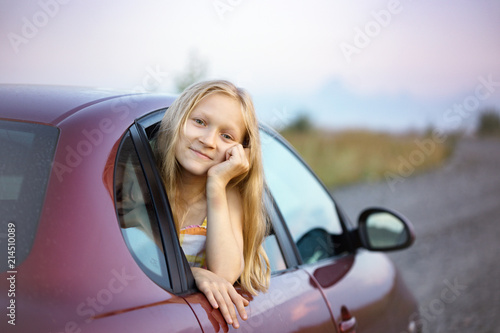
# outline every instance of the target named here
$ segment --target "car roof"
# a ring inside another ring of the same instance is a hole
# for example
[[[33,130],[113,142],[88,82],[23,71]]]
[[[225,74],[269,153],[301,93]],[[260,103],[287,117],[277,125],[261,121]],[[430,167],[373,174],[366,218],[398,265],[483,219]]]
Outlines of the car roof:
[[[0,99],[2,102],[0,108],[0,118],[14,120],[35,122],[53,125],[56,126],[64,120],[75,113],[92,105],[108,100],[133,95],[138,93],[123,92],[96,88],[61,86],[39,85],[27,85],[19,84],[15,85],[5,84],[0,84]]]
[[[166,93],[135,92],[90,87],[25,84],[0,84],[0,119],[38,123],[61,127],[63,122],[70,117],[78,113],[80,120],[86,117],[82,111],[98,104],[102,105],[96,110],[104,117],[109,110],[104,102],[108,101],[112,104],[120,100],[122,109],[117,108],[110,111],[121,117],[132,109],[138,109],[131,113],[132,119],[142,116],[141,108],[134,107],[140,104],[145,106],[144,111],[168,107],[178,96]],[[277,135],[271,126],[259,121],[260,128]],[[124,107],[128,109],[122,113]]]

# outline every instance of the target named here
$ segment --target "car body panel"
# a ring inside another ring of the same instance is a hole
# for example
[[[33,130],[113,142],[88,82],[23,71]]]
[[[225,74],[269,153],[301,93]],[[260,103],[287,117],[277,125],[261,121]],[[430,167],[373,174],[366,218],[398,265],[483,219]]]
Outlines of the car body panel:
[[[248,321],[239,320],[241,328],[236,332],[337,332],[328,307],[317,283],[307,272],[301,269],[291,269],[272,275],[271,284],[269,290],[254,297],[244,294],[251,302],[246,309],[248,316]],[[226,330],[227,326],[219,318],[220,312],[212,313],[211,306],[202,295],[193,300],[190,296],[186,298],[198,317],[204,332],[218,332],[218,326]]]
[[[117,146],[123,134],[137,116],[142,114],[136,109],[114,109],[111,99],[97,103],[92,103],[78,113],[70,114],[61,111],[61,115],[51,114],[52,118],[58,121],[60,135],[52,172],[48,184],[44,207],[41,213],[37,234],[29,256],[17,269],[16,280],[16,297],[19,301],[17,310],[20,317],[17,326],[30,331],[47,322],[47,331],[64,328],[67,322],[83,323],[81,327],[95,327],[86,323],[90,317],[104,313],[121,312],[163,302],[175,304],[174,308],[185,308],[181,311],[167,310],[161,318],[172,325],[181,313],[187,318],[191,317],[193,322],[197,322],[191,310],[182,298],[170,294],[151,281],[137,266],[123,240],[117,221],[112,194],[112,169],[109,164],[113,165]],[[151,110],[166,104],[164,95],[161,99],[149,99],[146,107]],[[0,290],[8,290],[7,272],[1,275]],[[88,306],[88,299],[100,297],[105,305]],[[194,326],[188,321],[177,323],[184,328]],[[23,114],[15,113],[13,118],[23,120]],[[39,122],[46,123],[50,118],[38,117]],[[92,138],[88,133],[101,133]],[[7,114],[2,111],[1,118],[6,119]],[[2,296],[2,307],[7,299]],[[0,327],[6,323],[2,321]]]
[[[411,320],[415,320],[415,311],[413,297],[402,282],[400,275],[392,263],[384,254],[371,252],[360,249],[356,255],[351,254],[336,260],[328,259],[304,268],[313,276],[321,287],[332,310],[336,323],[342,322],[341,308],[345,307],[358,322],[358,332],[372,331],[377,332],[389,331],[396,332],[406,328]]]
[[[157,285],[138,266],[123,239],[115,210],[113,176],[116,155],[121,140],[136,120],[146,114],[169,106],[175,98],[169,95],[130,94],[70,88],[31,86],[0,86],[1,108],[0,119],[39,123],[57,127],[60,131],[52,169],[34,243],[28,256],[15,270],[16,329],[28,332],[214,332],[230,330],[221,319],[219,310],[213,310],[204,295],[192,289],[176,294]],[[294,262],[293,267],[272,274],[270,290],[252,298],[247,310],[249,319],[241,324],[240,332],[313,332],[336,331],[341,319],[340,308],[345,305],[358,320],[358,331],[400,331],[405,329],[410,316],[416,311],[416,305],[394,266],[385,255],[362,250],[309,265],[301,265],[293,241],[280,235],[280,246],[286,253],[287,262]],[[0,277],[0,307],[7,308],[9,300],[5,291],[9,289],[8,272],[1,272]],[[286,234],[286,227],[276,212],[271,216],[278,234]],[[12,327],[3,319],[0,325],[2,333]],[[181,279],[186,277],[180,272],[170,279]]]
[[[73,114],[91,105],[110,98],[116,98],[117,92],[84,88],[63,87],[59,86],[31,85],[0,85],[0,98],[2,101],[2,109],[1,116],[7,118],[25,121],[57,125],[60,119],[64,119]],[[25,97],[30,95],[30,99]]]

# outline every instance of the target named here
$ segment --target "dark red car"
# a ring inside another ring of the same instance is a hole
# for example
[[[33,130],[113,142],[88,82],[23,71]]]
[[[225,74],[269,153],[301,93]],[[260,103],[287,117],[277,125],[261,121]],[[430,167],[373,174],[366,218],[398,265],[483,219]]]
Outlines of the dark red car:
[[[8,85],[0,87],[0,243],[0,282],[1,332],[45,332],[49,333],[104,332],[223,332],[234,329],[226,325],[218,310],[214,310],[196,287],[177,238],[168,201],[155,164],[152,146],[162,116],[174,99],[170,96],[153,94],[122,94],[106,91],[59,87]],[[410,223],[397,213],[381,208],[372,208],[361,213],[357,227],[353,227],[317,178],[284,140],[270,128],[261,126],[266,183],[271,193],[264,198],[271,218],[272,230],[265,243],[273,271],[269,291],[250,298],[249,320],[240,322],[239,332],[418,332],[419,320],[417,305],[391,261],[380,252],[406,248],[415,240]],[[140,214],[155,238],[147,237],[127,220],[131,214]]]

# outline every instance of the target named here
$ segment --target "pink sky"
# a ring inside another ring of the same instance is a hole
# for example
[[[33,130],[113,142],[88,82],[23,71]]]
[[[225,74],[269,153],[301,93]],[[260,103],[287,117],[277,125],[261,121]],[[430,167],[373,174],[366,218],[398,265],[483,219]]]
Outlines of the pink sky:
[[[27,83],[85,85],[126,89],[138,88],[150,71],[156,72],[159,80],[155,89],[173,91],[173,78],[184,70],[190,50],[194,50],[209,63],[208,77],[227,78],[250,90],[258,101],[273,95],[308,98],[333,82],[338,82],[355,98],[370,98],[381,96],[385,99],[407,96],[414,102],[433,105],[436,114],[442,112],[447,103],[460,102],[475,90],[480,76],[491,76],[495,82],[500,80],[500,2],[493,0],[453,0],[441,1],[419,0],[346,2],[325,0],[304,1],[222,0],[175,1],[157,0],[136,1],[58,0],[16,1],[0,0],[0,83]],[[496,87],[484,104],[500,105],[500,87]],[[282,102],[262,107],[268,109],[286,107]]]

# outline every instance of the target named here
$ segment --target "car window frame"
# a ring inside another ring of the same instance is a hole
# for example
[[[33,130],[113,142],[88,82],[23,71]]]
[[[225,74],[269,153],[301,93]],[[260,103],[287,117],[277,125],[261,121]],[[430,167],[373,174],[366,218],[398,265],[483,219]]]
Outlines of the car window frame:
[[[165,258],[172,285],[172,291],[177,294],[185,294],[197,291],[194,279],[177,237],[173,220],[173,216],[166,192],[159,172],[153,151],[149,142],[149,136],[158,129],[152,126],[158,127],[164,114],[168,108],[163,108],[148,113],[137,119],[129,129],[133,142],[138,154],[139,160],[144,171],[148,188],[151,194],[154,209],[160,213],[156,212],[158,218],[159,228],[166,258]],[[286,268],[281,270],[273,271],[272,274],[280,273],[297,267],[302,264],[301,258],[277,206],[270,192],[266,190],[264,194],[264,199],[269,216],[272,230],[276,237]],[[166,221],[166,226],[162,226],[162,221]]]
[[[153,126],[158,126],[167,108],[162,108],[148,113],[136,119],[133,125],[128,129],[138,155],[152,199],[165,255],[166,264],[169,272],[171,287],[170,291],[177,295],[188,294],[198,291],[188,263],[179,242],[176,232],[170,205],[156,162],[155,157],[148,138]],[[279,208],[270,192],[266,189],[264,197],[272,229],[275,235],[286,265],[285,269],[273,272],[272,275],[286,271],[304,265],[298,249],[293,239]],[[271,128],[263,124],[259,124],[259,130],[269,135],[290,151],[293,155],[321,186],[333,202],[342,228],[342,236],[349,248],[350,253],[354,252],[348,226],[349,222],[324,184],[304,160],[295,150],[281,135]],[[341,256],[340,254],[326,259],[335,259]]]
[[[126,133],[130,133],[131,138],[138,156],[139,161],[143,170],[146,183],[152,199],[152,205],[157,217],[157,226],[159,230],[167,268],[169,273],[170,283],[169,291],[177,295],[190,293],[196,290],[195,283],[188,264],[177,237],[173,216],[166,192],[151,148],[148,140],[147,131],[150,127],[161,121],[162,116],[166,109],[164,108],[150,112],[135,120]]]

